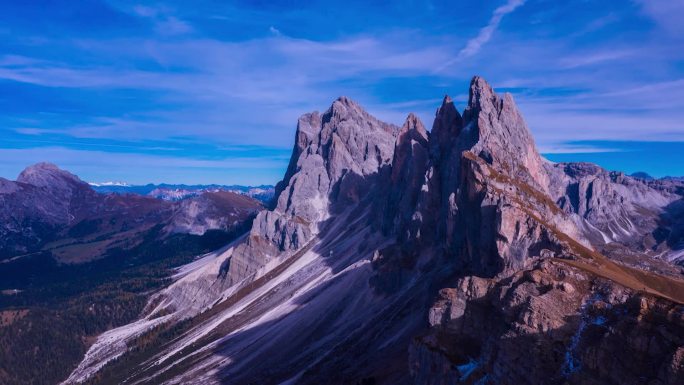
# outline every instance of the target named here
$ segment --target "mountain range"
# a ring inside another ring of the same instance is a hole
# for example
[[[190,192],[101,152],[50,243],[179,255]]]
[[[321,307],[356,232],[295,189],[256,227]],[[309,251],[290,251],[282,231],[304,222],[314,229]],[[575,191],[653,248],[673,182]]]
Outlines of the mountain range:
[[[74,263],[95,259],[107,249],[114,247],[131,247],[151,228],[161,226],[163,234],[182,233],[201,235],[210,230],[228,231],[237,226],[261,207],[259,202],[244,195],[220,190],[210,192],[197,190],[192,195],[192,199],[175,202],[137,195],[99,194],[89,185],[76,176],[49,163],[40,163],[24,169],[15,182],[0,178],[0,224],[0,258],[19,258],[39,251],[50,250],[61,263]]]
[[[498,95],[484,79],[475,76],[470,83],[467,106],[460,112],[447,95],[437,109],[431,131],[412,113],[400,127],[377,120],[350,98],[340,97],[324,112],[312,112],[299,117],[290,162],[269,206],[258,211],[247,231],[213,251],[176,267],[166,283],[150,292],[137,317],[93,337],[81,359],[62,384],[643,384],[676,385],[684,378],[684,181],[674,178],[656,180],[603,169],[590,163],[552,163],[540,156],[527,125],[510,94]],[[51,176],[33,178],[30,171],[16,181],[0,183],[6,201],[19,202],[38,192],[16,190],[36,178],[35,188],[55,189],[72,201],[88,193]],[[41,210],[54,223],[70,230],[89,216],[77,214],[88,208],[109,206],[90,203],[77,210],[72,206]],[[191,198],[162,204],[188,214],[179,226],[175,220],[161,220],[164,231],[189,231],[206,208],[182,209]],[[122,199],[108,194],[94,200]]]
[[[105,182],[103,183],[90,183],[91,187],[96,191],[101,193],[134,194],[150,196],[161,199],[175,201],[199,195],[205,192],[215,192],[224,191],[248,196],[258,200],[267,205],[273,197],[274,191],[274,186],[268,185],[253,186],[233,185],[221,185],[213,184],[201,185],[169,184],[165,183],[159,184],[133,185],[121,182]]]
[[[192,261],[195,255],[211,251],[236,238],[249,228],[257,212],[264,207],[260,202],[247,196],[225,191],[203,192],[177,202],[131,194],[100,194],[74,175],[51,164],[43,163],[27,167],[14,182],[0,178],[0,384],[54,384],[64,379],[79,362],[96,336],[109,329],[135,320],[141,312],[150,293],[167,285],[175,267]]]

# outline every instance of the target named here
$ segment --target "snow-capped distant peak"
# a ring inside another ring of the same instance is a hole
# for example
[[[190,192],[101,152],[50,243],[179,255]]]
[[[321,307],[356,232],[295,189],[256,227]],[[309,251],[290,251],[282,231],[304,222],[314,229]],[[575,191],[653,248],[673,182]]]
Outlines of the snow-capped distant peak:
[[[115,186],[130,187],[131,185],[125,182],[115,181],[110,181],[106,182],[97,183],[93,182],[89,182],[89,185],[97,187],[110,186]]]

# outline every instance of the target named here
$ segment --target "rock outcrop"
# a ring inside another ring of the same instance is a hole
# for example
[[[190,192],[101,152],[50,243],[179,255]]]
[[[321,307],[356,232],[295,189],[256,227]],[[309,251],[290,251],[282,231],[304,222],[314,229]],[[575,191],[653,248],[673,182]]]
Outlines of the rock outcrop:
[[[443,289],[427,316],[432,327],[412,343],[410,363],[413,381],[425,384],[484,384],[641,383],[645,377],[659,384],[674,384],[681,378],[683,369],[677,358],[683,342],[678,336],[683,325],[680,313],[684,296],[675,292],[684,289],[682,281],[661,276],[648,278],[611,262],[593,249],[611,242],[632,249],[656,228],[662,210],[678,198],[673,192],[652,187],[641,181],[585,164],[551,164],[541,159],[510,95],[500,98],[478,77],[471,84],[469,103],[464,112],[461,129],[450,129],[451,136],[436,134],[437,140],[449,140],[449,144],[438,146],[442,153],[458,148],[460,158],[452,154],[447,156],[458,168],[445,168],[435,185],[450,186],[442,191],[442,213],[447,209],[445,250],[456,258],[460,277],[451,288]],[[659,293],[676,302],[642,297],[634,290],[647,290],[651,278],[678,289]],[[650,341],[659,348],[653,349],[631,343],[636,339]],[[657,324],[666,318],[668,333],[658,333]],[[441,128],[443,106],[438,113],[434,129]],[[641,312],[634,310],[634,303],[643,303]],[[603,332],[604,341],[595,337]],[[563,259],[573,260],[569,267]],[[649,260],[645,253],[640,260]],[[634,282],[632,275],[641,276]]]
[[[181,200],[174,204],[173,214],[164,229],[168,232],[185,234],[202,235],[211,230],[231,231],[239,227],[244,227],[245,221],[255,215],[261,207],[254,199],[244,195],[222,191],[216,192],[206,192],[192,198]]]
[[[396,142],[389,181],[390,186],[387,190],[387,194],[384,198],[381,215],[384,221],[384,231],[389,234],[398,234],[401,240],[406,242],[423,236],[420,232],[423,219],[418,204],[424,192],[422,188],[429,159],[428,134],[420,120],[415,115],[410,114],[399,132]]]
[[[316,112],[303,115],[298,121],[293,152],[284,178],[276,187],[276,201],[273,209],[259,213],[245,243],[237,247],[225,268],[229,284],[233,284],[253,274],[281,253],[290,253],[303,247],[318,233],[332,212],[343,210],[347,204],[360,202],[372,189],[384,167],[389,165],[392,158],[397,127],[380,121],[371,116],[356,103],[345,97],[341,97],[323,114]]]
[[[663,300],[639,295],[614,283],[568,267],[562,263],[547,260],[539,263],[530,270],[521,271],[505,281],[484,280],[476,277],[466,277],[459,280],[454,288],[441,290],[439,298],[430,312],[431,329],[414,340],[411,349],[410,365],[415,383],[437,384],[452,383],[474,384],[677,384],[684,374],[681,358],[684,330],[684,319],[681,314],[682,306]]]
[[[572,163],[570,164],[549,164],[547,168],[552,177],[551,193],[562,209],[567,212],[575,213],[587,221],[593,227],[587,228],[587,233],[591,233],[595,243],[606,243],[615,242],[628,243],[641,240],[639,238],[655,228],[658,215],[666,205],[679,198],[677,194],[651,187],[647,182],[616,172],[609,172],[589,163]]]
[[[560,252],[560,247],[554,244],[554,237],[539,221],[544,220],[583,243],[587,244],[572,218],[565,216],[548,195],[549,181],[544,162],[536,150],[532,137],[511,96],[499,97],[483,79],[475,77],[471,83],[469,101],[462,118],[447,95],[437,113],[429,141],[429,160],[420,159],[411,166],[419,170],[427,169],[421,187],[409,185],[411,191],[401,193],[405,196],[421,196],[414,205],[398,212],[397,218],[406,222],[407,218],[422,221],[421,228],[410,241],[421,244],[420,248],[442,249],[452,257],[460,267],[479,275],[490,276],[515,271],[526,266],[545,248]],[[403,191],[407,185],[404,180],[393,180],[389,192]],[[401,136],[394,159],[403,159],[408,149],[400,148]],[[407,166],[393,163],[393,177]]]

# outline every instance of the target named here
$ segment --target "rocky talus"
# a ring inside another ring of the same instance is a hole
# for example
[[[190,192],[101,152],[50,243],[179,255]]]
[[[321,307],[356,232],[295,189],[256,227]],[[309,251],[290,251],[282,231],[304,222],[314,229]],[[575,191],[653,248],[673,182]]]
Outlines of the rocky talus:
[[[126,383],[243,384],[680,384],[684,376],[684,282],[676,262],[681,252],[682,182],[639,179],[584,163],[552,164],[539,155],[529,130],[511,95],[500,96],[480,77],[470,83],[468,102],[461,114],[451,98],[445,96],[429,132],[415,115],[410,115],[401,128],[380,122],[348,98],[338,98],[324,114],[310,113],[299,118],[291,160],[272,207],[259,213],[250,232],[239,240],[179,270],[174,283],[153,298],[142,320],[101,335],[67,383],[121,381]]]

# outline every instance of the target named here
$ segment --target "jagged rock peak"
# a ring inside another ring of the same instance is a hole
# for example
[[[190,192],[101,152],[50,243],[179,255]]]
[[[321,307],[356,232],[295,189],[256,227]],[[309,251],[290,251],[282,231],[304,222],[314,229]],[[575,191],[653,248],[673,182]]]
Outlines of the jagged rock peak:
[[[474,76],[471,80],[469,91],[469,95],[468,106],[478,107],[482,104],[488,102],[486,101],[494,102],[498,99],[493,89],[486,80],[478,76]]]
[[[638,171],[631,174],[630,175],[631,177],[639,179],[648,181],[656,179],[654,177],[647,173],[642,171]]]
[[[476,76],[471,81],[468,104],[464,111],[463,118],[463,136],[461,143],[466,143],[466,147],[473,146],[471,151],[491,164],[495,164],[511,176],[523,179],[541,190],[546,191],[548,187],[548,178],[545,172],[542,159],[537,150],[532,136],[524,120],[515,103],[511,94],[507,93],[501,97],[495,93],[492,87],[482,77]]]
[[[352,99],[346,96],[340,96],[334,100],[330,107],[328,111],[334,112],[343,109],[348,109],[350,108],[359,111],[365,112],[364,108],[358,103]]]
[[[308,151],[316,152],[322,157],[332,181],[339,179],[346,170],[361,175],[366,175],[377,172],[380,166],[391,161],[393,144],[399,130],[397,126],[383,122],[371,115],[357,103],[346,97],[339,97],[320,118],[314,116],[314,126],[318,128],[319,134]]]
[[[309,168],[323,166],[327,176],[320,180],[317,188],[324,194],[327,187],[319,184],[334,183],[340,179],[344,173],[351,172],[361,176],[377,172],[380,166],[390,162],[393,152],[394,141],[399,131],[397,126],[383,122],[368,113],[357,103],[344,95],[335,100],[323,115],[317,111],[302,115],[298,120],[293,151],[285,177],[276,187],[276,200],[280,196],[295,174]]]
[[[428,136],[427,131],[424,126],[421,120],[414,114],[410,113],[407,117],[405,122],[399,132],[398,137],[398,142],[400,142],[403,138],[407,137],[411,139],[418,140],[423,140],[427,141]]]
[[[433,129],[438,131],[451,129],[460,128],[462,122],[462,118],[455,106],[453,101],[449,95],[445,95],[441,104],[436,113],[435,123]],[[452,130],[451,134],[458,134],[458,132],[453,132]]]
[[[392,162],[398,127],[378,120],[349,98],[341,97],[334,101],[325,113],[314,112],[306,114],[299,118],[293,151],[285,177],[276,187],[276,196],[272,210],[262,211],[255,219],[247,242],[238,246],[232,256],[227,272],[229,282],[237,282],[253,273],[270,261],[273,256],[301,248],[320,231],[319,224],[349,207],[364,200],[380,175]]]
[[[46,162],[42,162],[30,166],[23,170],[19,175],[16,182],[24,183],[40,187],[55,187],[68,183],[86,186],[88,185],[75,175],[67,171],[61,169],[57,166],[51,163]]]
[[[574,162],[572,163],[562,163],[563,169],[568,176],[574,178],[580,178],[588,176],[596,176],[603,173],[608,175],[608,172],[603,169],[599,166],[595,164],[586,162]]]
[[[334,101],[332,106],[334,107],[336,102],[338,102],[343,105],[347,106],[351,106],[360,107],[360,105],[350,98],[346,96],[340,96]]]
[[[349,112],[362,114],[362,115],[366,113],[362,106],[351,99],[345,96],[341,96],[335,99],[326,113],[334,115],[339,114],[346,114]]]
[[[27,173],[36,172],[58,172],[62,171],[58,166],[52,163],[48,162],[40,162],[35,164],[28,166],[24,169],[20,175]]]
[[[451,98],[447,95],[445,95],[441,106],[437,109],[431,132],[431,138],[433,138],[431,146],[431,151],[434,157],[442,157],[454,146],[454,142],[460,134],[463,126],[463,120],[461,115],[456,108]]]
[[[413,114],[409,114],[397,137],[391,171],[390,187],[387,194],[383,194],[384,203],[383,210],[384,221],[383,228],[387,233],[392,232],[399,234],[403,240],[417,236],[421,220],[415,214],[417,205],[429,160],[429,153],[428,134],[419,118]]]
[[[415,156],[418,156],[421,158],[420,162],[427,162],[428,134],[421,120],[411,112],[400,130],[395,146],[394,157],[392,164],[392,179],[396,181],[400,173],[408,172],[404,169],[406,162],[410,160],[408,167],[424,167],[424,165],[412,164],[416,162]],[[426,152],[423,154],[417,155],[416,152]],[[419,172],[422,173],[424,169]]]
[[[328,121],[342,121],[346,120],[355,122],[356,123],[363,123],[363,121],[367,121],[372,124],[359,124],[354,128],[362,130],[366,128],[371,129],[379,128],[386,132],[390,133],[395,136],[398,131],[398,127],[392,124],[386,123],[379,120],[364,109],[360,104],[345,96],[340,96],[335,100],[327,111],[323,115],[324,123]]]

